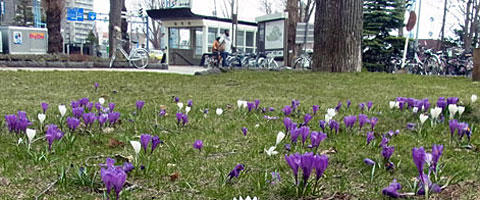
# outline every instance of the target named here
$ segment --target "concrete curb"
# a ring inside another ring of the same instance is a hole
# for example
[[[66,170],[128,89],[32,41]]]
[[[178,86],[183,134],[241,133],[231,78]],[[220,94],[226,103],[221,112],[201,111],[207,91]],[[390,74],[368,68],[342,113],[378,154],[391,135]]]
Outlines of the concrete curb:
[[[109,68],[109,62],[69,62],[51,61],[53,62],[47,61],[6,61],[2,60],[4,61],[0,61],[0,67],[4,67],[9,68],[7,67],[18,68],[37,68],[35,67],[42,68]],[[154,63],[147,66],[148,69],[157,69],[168,70],[168,66],[163,64]],[[129,63],[125,62],[114,62],[114,68],[128,68],[135,69],[135,66],[129,66]]]

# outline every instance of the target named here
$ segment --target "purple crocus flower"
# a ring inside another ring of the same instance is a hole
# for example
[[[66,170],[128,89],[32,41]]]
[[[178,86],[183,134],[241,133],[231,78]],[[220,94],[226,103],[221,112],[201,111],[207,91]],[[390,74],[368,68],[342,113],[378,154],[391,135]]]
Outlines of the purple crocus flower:
[[[290,151],[291,151],[291,145],[289,144],[285,144],[285,150]]]
[[[86,107],[89,113],[90,112],[91,112],[93,107],[93,103],[92,102],[88,102],[86,106]]]
[[[366,137],[367,145],[371,143],[370,142],[374,140],[375,138],[374,133],[372,132],[368,132]]]
[[[304,144],[310,133],[310,128],[307,126],[303,126],[300,128],[300,132],[302,137],[302,144]]]
[[[295,110],[297,109],[300,104],[300,101],[293,99],[292,102],[292,109]]]
[[[97,111],[98,112],[100,112],[98,113],[102,112],[103,108],[101,104],[98,102],[96,103],[94,104],[96,105],[94,105]]]
[[[412,154],[413,160],[416,166],[421,180],[423,181],[424,172],[423,171],[425,162],[426,154],[426,153],[423,147],[419,147],[421,148],[413,148],[412,150]]]
[[[128,173],[134,169],[135,168],[132,163],[126,162],[125,161],[123,167],[122,165],[122,170],[126,173]]]
[[[176,112],[177,125],[180,125],[183,115],[183,113],[179,112],[177,114]]]
[[[319,125],[323,132],[325,131],[325,124],[326,124],[325,120],[319,120]]]
[[[292,124],[292,122],[290,118],[286,117],[283,119],[283,121],[285,128],[285,133],[287,133],[291,130]]]
[[[144,106],[145,102],[140,100],[136,102],[136,107],[138,111],[141,111]]]
[[[339,130],[339,126],[338,122],[337,122],[334,120],[330,120],[329,125],[331,131],[334,130],[335,130],[336,135],[337,134]]]
[[[420,189],[418,190],[417,195],[425,195],[425,186],[428,185],[429,191],[432,193],[437,193],[441,192],[441,188],[437,184],[433,184],[430,180],[430,178],[428,174],[424,174],[423,176],[423,180],[420,181],[419,186]]]
[[[365,107],[365,103],[361,103],[359,104],[359,108],[362,112],[363,111]]]
[[[425,111],[428,111],[429,110],[431,105],[428,98],[424,98],[426,99],[423,99],[423,106]]]
[[[447,105],[453,104],[457,104],[459,100],[459,98],[457,97],[451,97],[447,98]]]
[[[443,152],[443,145],[438,145],[434,144],[432,148],[432,169],[436,174],[437,167],[436,169],[438,161],[441,156]]]
[[[365,158],[363,161],[364,163],[368,165],[373,166],[375,165],[375,162],[372,160],[368,158]]]
[[[237,164],[233,170],[228,174],[229,180],[230,180],[234,177],[238,177],[241,171],[244,170],[244,165],[242,164]]]
[[[151,149],[151,153],[153,153],[153,151],[157,148],[159,144],[163,144],[163,141],[161,140],[160,139],[158,136],[153,136],[151,141],[152,143]]]
[[[328,166],[329,162],[328,160],[328,156],[326,155],[315,155],[314,158],[314,167],[316,171],[316,180],[318,181],[321,176],[322,178],[322,176],[324,172]]]
[[[372,117],[369,121],[369,122],[371,126],[371,130],[374,131],[375,125],[377,124],[378,120],[378,118],[374,117]]]
[[[112,125],[116,123],[119,119],[120,117],[120,113],[118,112],[115,112],[108,114],[108,121],[110,125]]]
[[[383,135],[382,138],[382,140],[380,144],[379,145],[380,147],[385,148],[389,142],[389,139],[385,136],[387,135]]]
[[[12,132],[16,130],[17,118],[18,117],[14,114],[10,115],[5,115],[5,119],[9,132]]]
[[[314,154],[311,152],[307,152],[301,156],[300,168],[301,168],[303,172],[303,176],[304,184],[306,185],[310,176],[311,172],[313,169],[315,162],[314,158]]]
[[[299,134],[300,136],[301,130],[298,128],[294,127],[289,131],[291,131],[291,135],[290,133],[292,143],[295,144],[297,141]]]
[[[97,118],[97,120],[99,123],[100,128],[102,128],[106,122],[108,118],[108,114],[100,114]]]
[[[458,121],[454,119],[450,120],[449,121],[449,126],[451,134],[452,139],[453,137],[455,132],[458,126]]]
[[[72,113],[75,118],[81,118],[84,112],[84,109],[81,107],[77,107],[72,109]]]
[[[402,110],[403,110],[403,109],[405,106],[405,101],[399,101],[399,109]]]
[[[321,132],[312,131],[310,137],[312,148],[314,147],[318,147],[321,142],[327,138],[327,135]]]
[[[242,127],[242,132],[244,136],[247,136],[248,130],[246,127]]]
[[[369,111],[370,111],[373,105],[373,103],[374,102],[370,101],[367,103],[367,107]]]
[[[358,117],[360,131],[364,125],[364,124],[368,122],[368,116],[363,114],[359,114]]]
[[[99,86],[99,83],[97,82],[95,82],[94,85],[95,90],[96,92]]]
[[[191,100],[187,100],[187,106],[189,107],[193,107],[193,100],[189,99]]]
[[[140,137],[140,141],[141,145],[144,150],[145,154],[146,153],[148,146],[152,137],[150,136],[152,135],[146,134],[142,134]]]
[[[415,123],[407,123],[406,129],[407,128],[409,130],[414,130],[416,125]]]
[[[102,180],[104,183],[107,190],[108,195],[113,188],[115,190],[117,199],[119,198],[119,195],[126,181],[127,176],[126,172],[121,168],[123,167],[116,167],[112,168],[106,168],[108,169],[102,168],[101,171],[101,176]]]
[[[258,109],[259,103],[260,105],[260,100],[259,99],[255,99],[254,101],[255,105],[255,109]]]
[[[281,182],[281,180],[280,173],[276,172],[271,172],[272,179],[271,184],[274,185],[280,182]]]
[[[382,190],[382,194],[393,198],[397,198],[401,196],[398,192],[402,187],[396,180],[395,178],[392,183],[387,187]]]
[[[80,120],[76,118],[70,117],[68,117],[66,121],[67,123],[68,128],[72,131],[70,132],[74,132],[79,125],[80,124]]]
[[[45,114],[49,106],[47,103],[43,102],[42,101],[41,106],[44,114]]]
[[[9,132],[14,132],[18,134],[22,132],[26,132],[27,127],[33,124],[28,120],[27,115],[26,113],[22,111],[18,111],[16,116],[15,114],[9,115],[5,115],[5,119]]]
[[[179,97],[174,97],[174,102],[177,103],[179,102]]]
[[[161,109],[159,115],[160,116],[164,117],[165,115],[166,117],[166,110],[165,109]]]
[[[390,159],[394,152],[394,147],[392,146],[385,146],[384,148],[383,146],[382,155],[385,159],[386,160],[388,161]]]
[[[54,140],[59,140],[63,137],[64,133],[60,131],[56,125],[52,124],[51,124],[46,127],[46,140],[47,140],[49,144],[48,148],[50,152],[51,148],[52,145]]]
[[[336,107],[335,108],[335,109],[337,112],[341,109],[342,105],[342,103],[343,102],[339,101]]]
[[[203,146],[203,141],[201,140],[196,140],[193,144],[193,148],[198,149],[200,152]]]
[[[292,111],[292,107],[289,106],[285,106],[282,110],[282,111],[286,117],[287,116],[290,115]]]
[[[447,104],[447,103],[444,97],[439,97],[437,101],[437,107],[443,108],[441,109],[444,110],[446,108]]]
[[[114,103],[109,103],[109,111],[112,112],[114,111],[115,105]]]
[[[313,105],[312,110],[313,108],[313,115],[317,115],[315,114],[317,113],[319,109],[319,105]]]
[[[85,97],[86,98],[81,98],[78,102],[80,105],[81,106],[85,107],[88,103],[89,101],[89,99]]]
[[[459,139],[462,139],[465,134],[467,134],[467,137],[470,138],[470,134],[469,127],[468,123],[463,122],[461,123],[457,123],[457,127]]]
[[[187,114],[183,114],[182,117],[182,123],[184,127],[189,121],[188,118],[188,115]]]
[[[247,107],[249,112],[251,112],[253,109],[255,105],[254,102],[247,102]]]
[[[275,111],[275,108],[273,107],[269,107],[269,111],[271,112]]]
[[[304,120],[304,125],[308,125],[309,121],[313,118],[312,117],[311,115],[307,113],[306,115],[305,113]]]
[[[73,102],[72,100],[70,106],[73,108],[71,109],[76,108],[80,107],[80,103],[78,101],[73,100]]]
[[[97,117],[96,117],[95,113],[84,113],[82,117],[84,122],[86,126],[87,127],[91,126],[95,121]]]
[[[288,165],[289,165],[293,172],[295,179],[295,183],[297,186],[298,182],[298,170],[300,166],[302,156],[297,152],[298,153],[293,154],[289,156],[286,153],[285,155],[285,159]]]
[[[356,116],[354,115],[350,116],[348,116],[344,117],[344,121],[346,128],[353,128],[354,125],[356,121]]]

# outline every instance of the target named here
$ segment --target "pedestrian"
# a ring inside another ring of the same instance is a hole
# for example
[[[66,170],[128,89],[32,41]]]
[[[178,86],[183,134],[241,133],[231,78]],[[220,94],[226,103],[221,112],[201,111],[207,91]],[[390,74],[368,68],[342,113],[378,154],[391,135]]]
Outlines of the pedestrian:
[[[222,66],[224,67],[228,66],[227,65],[226,59],[231,52],[231,40],[229,36],[229,30],[225,30],[224,33],[223,35],[222,33],[220,40],[219,39],[220,45],[219,49],[222,59]]]
[[[220,47],[220,42],[219,42],[221,38],[222,37],[217,37],[213,43],[212,48],[212,55],[215,60],[215,65],[218,66],[219,66],[219,64],[221,60],[219,49]]]

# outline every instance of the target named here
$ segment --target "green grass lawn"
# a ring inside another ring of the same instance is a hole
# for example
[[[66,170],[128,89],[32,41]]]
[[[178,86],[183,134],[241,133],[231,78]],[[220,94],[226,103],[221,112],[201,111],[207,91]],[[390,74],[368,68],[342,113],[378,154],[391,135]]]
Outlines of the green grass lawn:
[[[135,169],[128,174],[128,191],[122,191],[121,199],[232,199],[239,196],[256,196],[262,199],[293,199],[302,198],[294,184],[292,171],[285,161],[284,154],[301,153],[313,151],[299,144],[293,146],[290,152],[284,149],[284,144],[291,143],[288,135],[277,148],[278,155],[267,156],[263,149],[274,145],[277,133],[284,130],[282,108],[296,99],[301,102],[299,112],[289,118],[301,124],[305,113],[312,113],[312,105],[320,105],[320,111],[313,118],[309,125],[312,130],[320,131],[319,124],[328,108],[334,108],[339,100],[343,102],[343,107],[334,119],[342,124],[338,135],[328,133],[328,138],[320,144],[317,153],[329,151],[329,165],[319,183],[315,193],[307,192],[305,199],[383,199],[382,189],[390,184],[394,178],[403,186],[401,193],[414,193],[414,180],[418,173],[412,159],[411,148],[423,146],[430,152],[433,144],[444,144],[444,151],[439,163],[442,170],[438,177],[440,185],[450,184],[440,193],[432,196],[441,199],[480,199],[478,146],[480,142],[478,131],[474,128],[471,143],[472,148],[465,148],[466,142],[451,142],[448,123],[431,126],[428,119],[421,131],[410,131],[405,128],[408,122],[419,123],[418,116],[409,111],[390,110],[389,102],[400,96],[420,99],[429,98],[433,107],[438,97],[459,97],[462,105],[467,105],[467,110],[459,121],[469,122],[471,127],[477,127],[480,121],[480,102],[470,105],[471,94],[480,94],[480,85],[464,78],[449,78],[369,73],[334,74],[330,73],[237,71],[219,75],[203,76],[189,76],[149,73],[95,72],[20,72],[0,72],[0,122],[0,199],[31,199],[42,192],[52,183],[58,180],[42,197],[49,199],[104,199],[104,186],[100,177],[99,163],[104,163],[107,157],[116,158],[118,165],[123,163],[122,157],[135,156],[130,140],[139,141],[140,134],[146,133],[159,136],[164,142],[153,154],[144,154],[143,149],[134,163]],[[71,134],[64,122],[60,124],[58,104],[67,104],[67,117],[72,115],[70,102],[87,96],[94,103],[101,97],[116,104],[115,110],[121,113],[121,122],[108,131],[98,129],[98,124],[86,131],[83,127]],[[67,134],[61,141],[54,142],[51,153],[47,151],[48,142],[43,138],[33,143],[29,152],[25,144],[17,145],[18,137],[27,140],[24,134],[8,133],[3,116],[25,110],[37,133],[36,139],[43,137],[37,115],[41,110],[40,102],[49,103],[46,122],[61,125]],[[358,122],[353,129],[345,129],[342,116],[361,114],[358,103],[373,101],[373,110],[363,112],[370,117],[377,117],[379,121],[375,129],[375,144],[367,146],[365,141],[366,129],[358,131]],[[395,171],[387,171],[383,165],[382,149],[378,147],[383,133],[399,129],[401,134],[392,138],[389,145],[396,147],[391,160],[396,166]],[[184,127],[177,127],[175,115],[178,108],[172,99],[175,95],[186,105],[189,98],[195,103],[189,114],[189,123]],[[260,98],[260,107],[274,107],[276,111],[265,114],[259,111],[248,112],[237,108],[238,99],[252,101]],[[228,182],[226,176],[239,163],[246,165],[239,177]],[[371,182],[371,167],[363,163],[363,158],[370,158],[379,163]],[[280,172],[281,182],[274,185],[267,183],[273,171]],[[146,101],[143,111],[134,113],[136,100]],[[192,148],[194,140],[203,140],[204,147],[201,152]],[[166,106],[167,117],[158,116],[162,104]],[[125,145],[108,145],[111,138],[119,141]],[[278,120],[267,121],[263,115],[276,116]],[[216,108],[223,108],[224,112],[220,117],[215,114]],[[247,127],[249,131],[246,137],[241,132],[241,127]],[[349,109],[345,108],[346,100],[352,100],[352,105]],[[94,88],[95,81],[101,84],[96,93]],[[209,113],[205,118],[203,111],[208,108]]]

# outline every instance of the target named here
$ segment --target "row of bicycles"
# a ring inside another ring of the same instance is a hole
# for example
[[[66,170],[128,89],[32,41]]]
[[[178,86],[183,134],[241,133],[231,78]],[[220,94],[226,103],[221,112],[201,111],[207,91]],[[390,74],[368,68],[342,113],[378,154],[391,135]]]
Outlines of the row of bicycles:
[[[445,52],[443,51],[434,52],[432,49],[421,50],[417,50],[412,58],[407,60],[404,67],[408,73],[414,74],[425,75],[435,75],[439,76],[443,75],[452,76],[463,76],[470,77],[472,73],[473,69],[473,59],[471,53],[467,52],[460,48],[453,47],[446,50]],[[398,70],[401,70],[402,59],[398,57],[393,57],[390,61],[387,71],[393,73]]]
[[[240,51],[229,55],[226,59],[226,63],[228,67],[243,67],[248,68],[271,69],[275,69],[279,68],[279,65],[275,59],[275,55],[271,53],[264,54],[260,53],[245,53]],[[297,69],[311,69],[312,63],[311,56],[313,52],[307,52],[300,55],[294,59],[294,63],[292,68]],[[216,67],[221,66],[221,56],[213,54],[205,58],[204,67]]]

